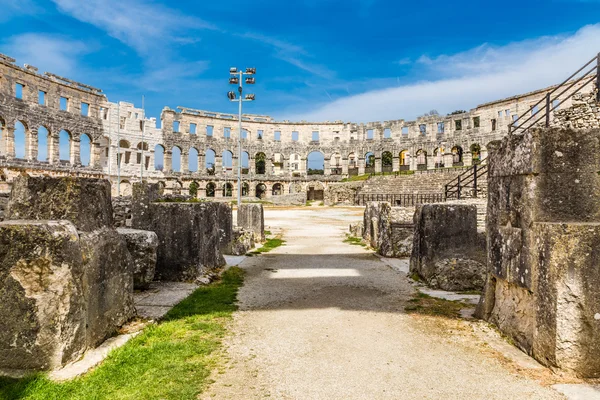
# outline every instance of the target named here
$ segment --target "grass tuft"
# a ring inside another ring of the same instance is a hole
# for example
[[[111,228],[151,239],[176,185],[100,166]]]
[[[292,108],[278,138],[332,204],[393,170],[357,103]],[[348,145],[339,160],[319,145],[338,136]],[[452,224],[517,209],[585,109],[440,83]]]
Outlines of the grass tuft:
[[[358,245],[364,247],[368,246],[362,241],[362,238],[355,237],[350,235],[347,235],[346,239],[342,242],[347,243],[353,245]]]
[[[258,249],[248,253],[250,255],[256,255],[269,252],[272,250],[285,244],[285,241],[279,238],[267,238],[266,242],[264,243],[262,247]]]
[[[419,291],[418,290],[413,298],[409,300],[409,304],[405,307],[405,311],[412,314],[419,314],[433,316],[439,316],[449,318],[460,318],[460,311],[464,308],[471,306],[461,301],[452,301],[433,297]]]
[[[151,325],[121,348],[114,350],[100,366],[82,377],[63,383],[57,383],[50,380],[43,374],[32,375],[23,379],[0,378],[0,398],[4,400],[24,399],[29,400],[88,399],[92,400],[111,399],[195,399],[210,383],[209,375],[222,361],[217,351],[226,332],[226,325],[237,308],[236,303],[237,292],[243,281],[244,271],[234,266],[224,273],[220,281],[198,289],[191,295],[173,308],[159,324]]]

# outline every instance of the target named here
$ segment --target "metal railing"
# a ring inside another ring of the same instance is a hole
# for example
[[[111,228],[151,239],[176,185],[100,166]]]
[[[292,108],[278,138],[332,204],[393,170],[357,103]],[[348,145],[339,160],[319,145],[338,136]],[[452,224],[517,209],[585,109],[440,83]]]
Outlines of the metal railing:
[[[508,126],[509,134],[526,131],[545,119],[544,126],[549,128],[550,122],[551,112],[558,108],[562,103],[575,95],[577,91],[596,80],[597,94],[597,101],[600,102],[600,52],[598,54],[579,69],[563,82],[548,93],[528,110],[527,112],[521,115]]]
[[[444,193],[415,194],[357,194],[355,200],[356,205],[366,205],[367,202],[388,202],[395,206],[414,206],[418,204],[422,204],[435,203],[444,201]]]
[[[471,197],[476,198],[481,191],[481,179],[487,174],[488,170],[487,159],[483,159],[478,165],[477,163],[445,185],[444,196],[444,200],[453,199],[459,199],[466,197]]]

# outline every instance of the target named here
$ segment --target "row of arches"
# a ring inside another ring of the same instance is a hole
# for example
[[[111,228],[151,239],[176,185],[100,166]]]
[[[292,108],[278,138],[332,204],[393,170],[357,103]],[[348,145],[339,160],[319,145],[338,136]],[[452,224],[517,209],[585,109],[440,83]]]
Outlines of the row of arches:
[[[92,153],[92,140],[90,135],[83,133],[77,137],[79,143],[78,152],[75,151],[74,140],[73,134],[69,131],[65,129],[61,129],[56,136],[53,136],[50,130],[46,127],[42,125],[35,131],[30,131],[25,122],[20,120],[15,121],[11,142],[8,139],[8,130],[4,119],[0,118],[0,154],[5,156],[9,155],[18,159],[39,161],[40,162],[61,162],[77,164],[87,166],[91,165]]]
[[[216,197],[217,189],[222,191],[222,197],[233,197],[233,183],[227,182],[221,185],[220,189],[218,189],[217,183],[213,182],[208,182],[205,189],[206,193],[206,197]],[[255,197],[262,199],[267,195],[267,187],[264,183],[260,183],[255,186]],[[272,185],[271,195],[276,196],[284,194],[284,187],[282,183],[276,183]],[[250,193],[250,186],[247,182],[243,182],[241,186],[242,191],[241,196],[246,198]],[[197,190],[197,183],[193,182],[190,185],[190,195]]]

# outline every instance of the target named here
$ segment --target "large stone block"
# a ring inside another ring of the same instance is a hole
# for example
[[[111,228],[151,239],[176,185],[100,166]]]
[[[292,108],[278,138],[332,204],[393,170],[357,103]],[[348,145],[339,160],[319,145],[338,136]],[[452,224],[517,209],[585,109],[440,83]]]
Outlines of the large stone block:
[[[227,254],[239,256],[240,255],[245,255],[249,251],[255,247],[254,233],[240,228],[238,228],[233,230],[232,240],[231,241],[227,251]]]
[[[61,177],[57,178],[45,177],[32,177],[24,175],[15,178],[5,219],[10,220],[26,219],[33,220],[66,220],[71,221],[79,231],[92,231],[99,228],[113,226],[113,213],[111,199],[110,182],[106,180],[74,177]]]
[[[132,222],[133,228],[147,230],[155,232],[158,238],[157,261],[155,276],[156,280],[177,281],[190,281],[199,278],[210,270],[225,265],[225,261],[222,254],[223,242],[227,228],[219,218],[227,215],[227,210],[231,210],[227,204],[206,202],[200,203],[175,203],[160,202],[148,204],[148,209],[143,219],[139,220],[134,217]]]
[[[84,267],[78,234],[74,225],[67,221],[5,221],[0,224],[0,326],[0,372],[43,370],[59,367],[78,358],[86,350],[86,308],[83,281]]]
[[[238,206],[237,217],[237,222],[238,226],[254,233],[256,240],[265,241],[264,224],[264,210],[262,204],[242,204]]]
[[[410,264],[410,271],[417,274],[431,286],[446,290],[465,290],[482,289],[485,281],[486,265],[485,238],[477,233],[477,211],[476,206],[468,205],[427,204],[416,207],[414,220],[415,226],[412,252]]]
[[[94,347],[112,335],[126,322],[134,316],[135,310],[133,303],[133,260],[127,248],[127,244],[117,231],[111,228],[104,228],[89,232],[80,232],[80,238],[84,267],[84,292],[87,310],[87,345]]]
[[[158,238],[156,232],[122,228],[116,230],[125,240],[129,251],[133,260],[133,269],[134,289],[143,290],[147,289],[154,278],[157,258]]]

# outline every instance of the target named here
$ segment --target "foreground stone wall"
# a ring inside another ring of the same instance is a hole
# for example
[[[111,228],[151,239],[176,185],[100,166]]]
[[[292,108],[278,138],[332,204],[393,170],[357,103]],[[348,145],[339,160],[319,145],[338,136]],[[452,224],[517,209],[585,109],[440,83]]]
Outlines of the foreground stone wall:
[[[254,233],[256,240],[261,242],[265,241],[264,216],[264,209],[262,204],[243,204],[238,207],[237,214],[237,226]]]
[[[415,273],[432,287],[453,291],[471,290],[476,289],[481,290],[484,284],[486,269],[485,237],[477,233],[477,210],[475,206],[465,205],[427,204],[417,206],[414,217],[414,238],[410,266],[410,272]]]
[[[89,347],[95,347],[111,335],[133,316],[133,261],[125,242],[113,228],[109,182],[95,179],[34,177],[22,176],[15,180],[8,206],[7,220],[0,224],[0,314],[5,334],[0,336],[0,350],[11,357],[0,356],[0,369],[40,370],[58,367],[76,359]]]
[[[409,208],[401,207],[393,207],[387,202],[369,202],[365,208],[362,224],[356,225],[351,225],[350,230],[352,234],[362,233],[362,237],[372,248],[376,249],[377,253],[385,257],[409,257],[412,249],[413,233],[414,226],[411,219],[412,215]]]
[[[488,278],[485,293],[479,311],[481,316],[495,324],[520,347],[545,365],[567,369],[583,377],[600,377],[600,283],[598,249],[600,245],[600,129],[556,129],[530,130],[522,136],[509,136],[493,147],[489,160],[488,241]]]

